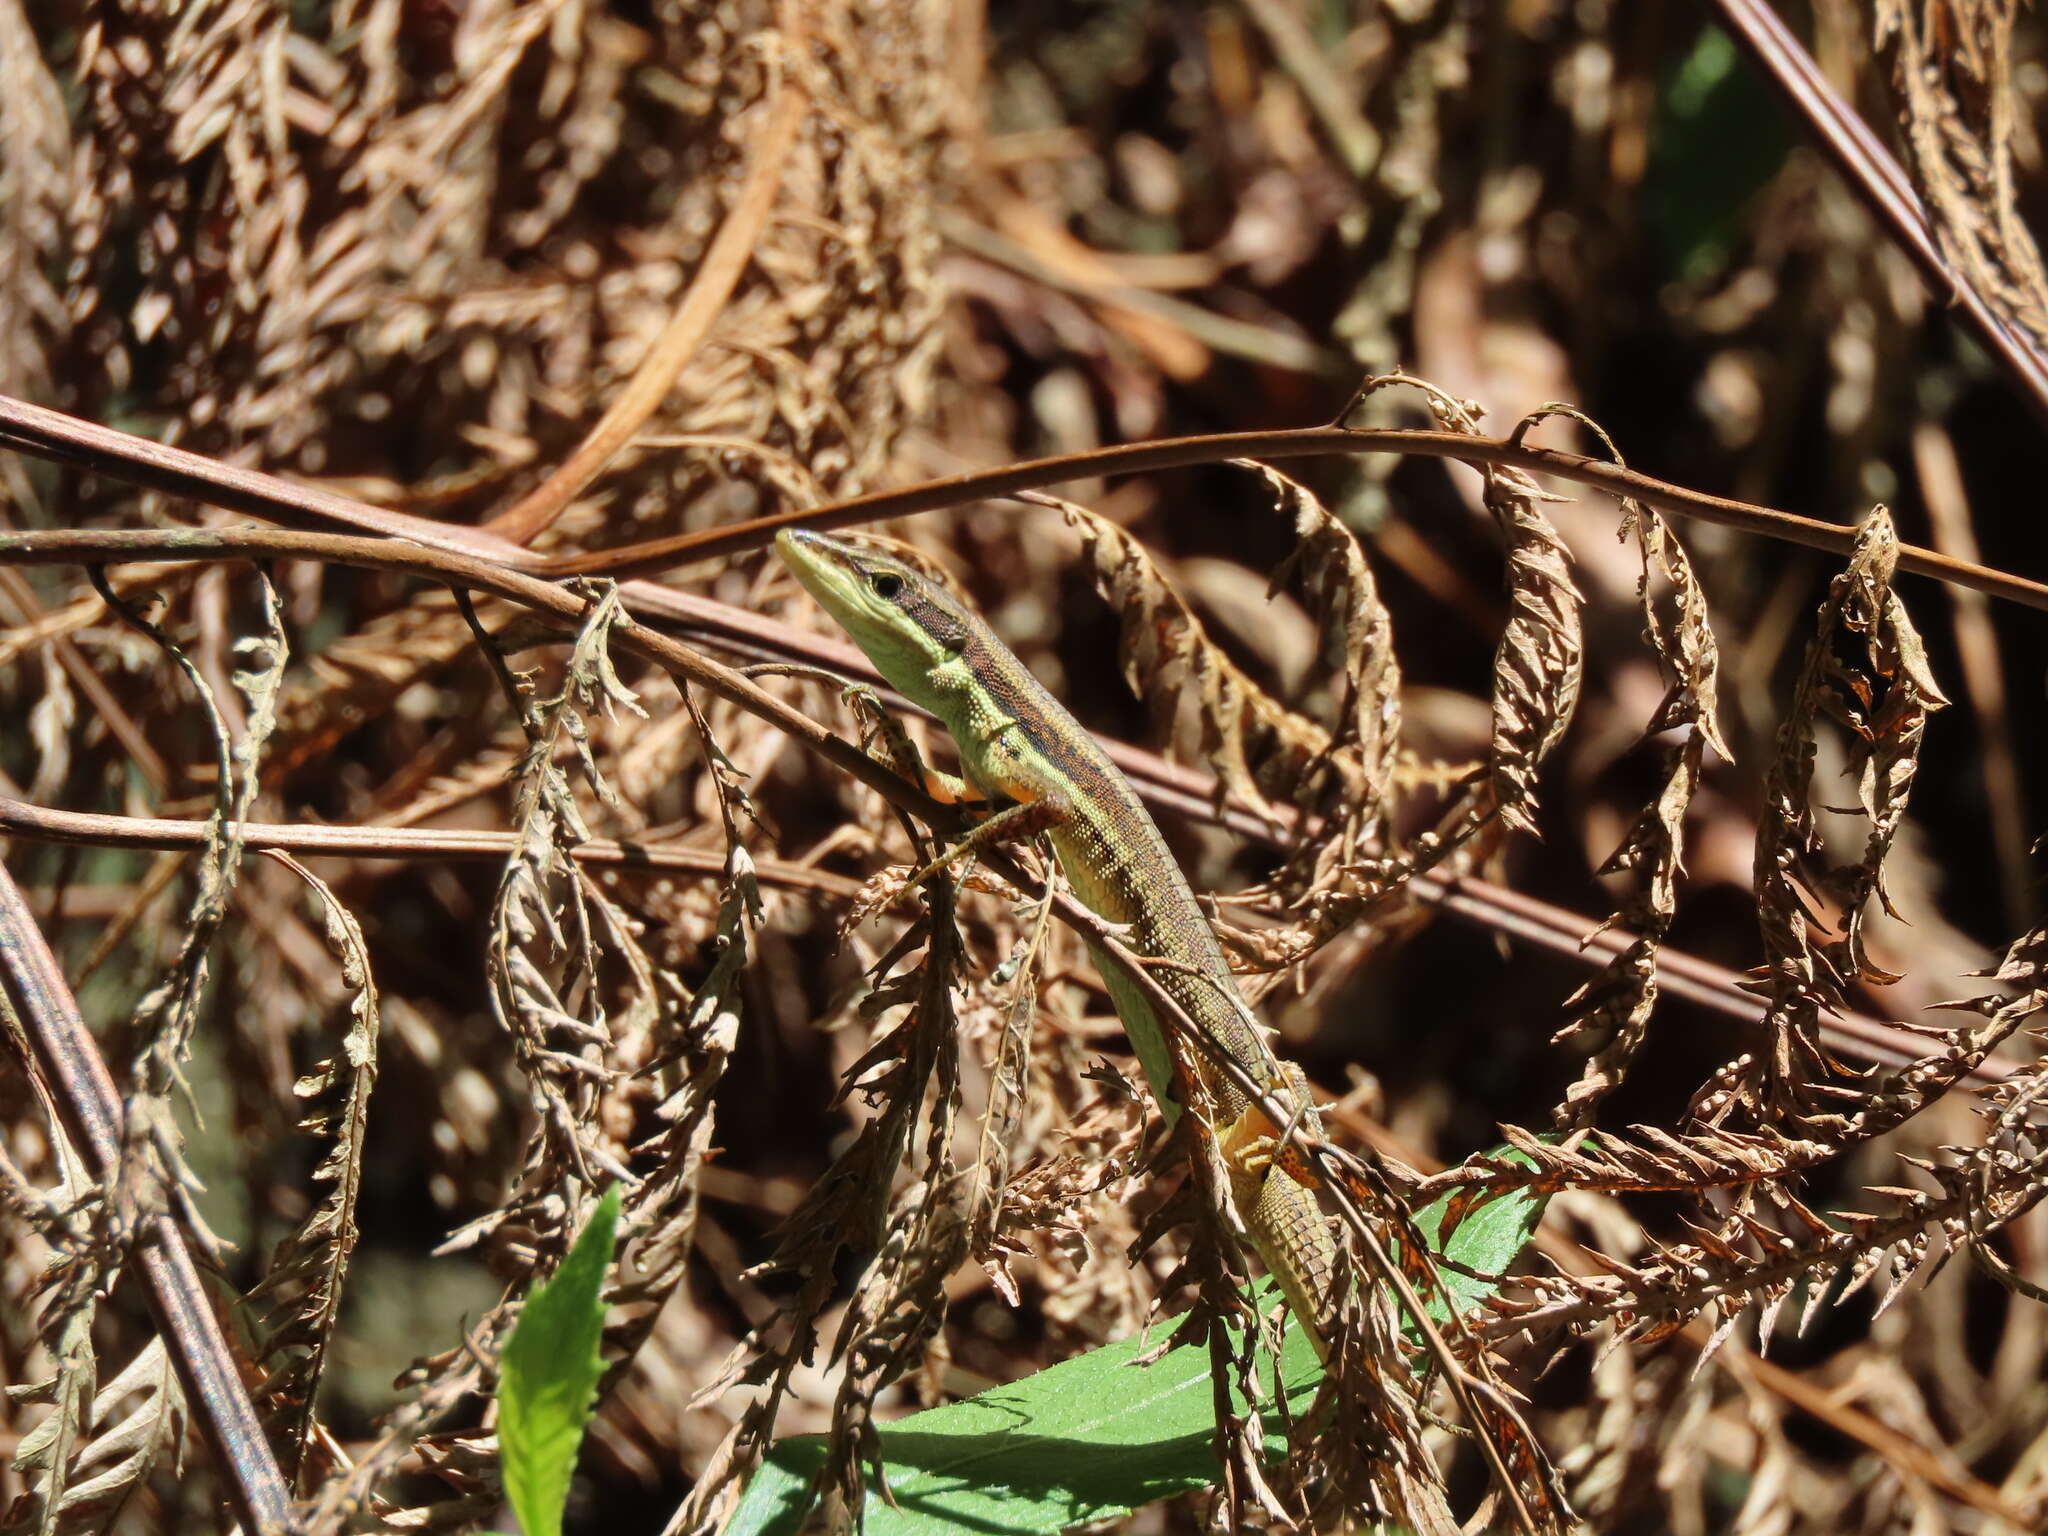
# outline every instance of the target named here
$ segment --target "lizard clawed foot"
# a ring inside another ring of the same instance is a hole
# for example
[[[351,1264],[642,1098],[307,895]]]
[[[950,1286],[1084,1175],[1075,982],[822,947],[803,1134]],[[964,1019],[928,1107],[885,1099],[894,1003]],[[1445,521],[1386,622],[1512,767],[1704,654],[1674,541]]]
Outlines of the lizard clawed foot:
[[[1303,1130],[1318,1137],[1322,1126],[1305,1075],[1291,1064],[1282,1064],[1281,1075],[1266,1083],[1267,1092],[1292,1112],[1284,1130],[1256,1105],[1247,1105],[1235,1121],[1220,1131],[1218,1142],[1225,1160],[1232,1170],[1249,1179],[1263,1179],[1277,1164],[1300,1183],[1314,1183],[1314,1176],[1299,1149],[1289,1145],[1286,1131]]]
[[[1269,1117],[1256,1106],[1247,1106],[1236,1119],[1220,1131],[1216,1142],[1227,1166],[1235,1173],[1253,1180],[1262,1180],[1270,1171],[1281,1149],[1282,1139]]]

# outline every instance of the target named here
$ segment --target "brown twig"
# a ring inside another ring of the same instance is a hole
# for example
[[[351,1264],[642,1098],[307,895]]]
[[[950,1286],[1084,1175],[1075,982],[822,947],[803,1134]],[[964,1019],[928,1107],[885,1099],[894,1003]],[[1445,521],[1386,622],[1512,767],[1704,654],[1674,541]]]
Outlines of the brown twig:
[[[142,1218],[136,1233],[135,1256],[154,1316],[204,1435],[229,1488],[240,1521],[251,1536],[284,1528],[291,1496],[174,1216],[158,1211]],[[65,979],[11,874],[0,864],[0,966],[14,992],[35,1065],[47,1085],[67,1136],[82,1155],[93,1179],[107,1188],[117,1179],[124,1140],[121,1100]]]
[[[976,472],[821,507],[589,555],[547,561],[484,530],[413,517],[109,429],[0,395],[0,444],[117,479],[295,527],[311,523],[370,530],[444,550],[476,554],[549,577],[645,573],[765,546],[783,526],[835,528],[948,507],[1078,479],[1221,462],[1237,457],[1276,459],[1383,452],[1521,467],[1637,499],[1665,511],[1836,553],[1850,552],[1856,529],[1684,488],[1608,462],[1519,442],[1421,430],[1324,427],[1202,436],[1115,446]],[[2034,608],[2048,609],[2048,584],[1901,544],[1899,569],[1959,584]]]
[[[68,811],[43,807],[0,794],[0,834],[59,844],[180,851],[204,847],[210,830],[238,837],[247,850],[285,852],[304,857],[394,860],[502,860],[519,847],[516,833],[477,830],[244,823],[216,829],[203,821]],[[643,846],[610,838],[594,838],[576,845],[570,853],[581,864],[720,877],[727,873],[724,852],[671,845]],[[753,870],[762,884],[837,900],[853,900],[864,888],[860,881],[788,861],[770,860],[756,863]]]
[[[1424,430],[1323,427],[1209,435],[1114,446],[964,474],[896,491],[878,492],[819,508],[792,511],[612,550],[539,562],[533,568],[546,575],[642,575],[704,560],[724,558],[765,544],[784,528],[836,529],[999,497],[1076,480],[1248,458],[1272,460],[1381,452],[1514,467],[1590,485],[1618,498],[1630,497],[1667,512],[1839,554],[1851,552],[1857,529],[1688,489],[1600,459],[1512,440]],[[1961,561],[1917,546],[1900,545],[1899,569],[1963,585],[2033,607],[2048,609],[2048,584]]]
[[[487,530],[522,546],[553,524],[571,502],[633,438],[666,397],[680,374],[697,354],[726,305],[759,240],[780,189],[784,169],[810,108],[809,95],[790,67],[779,72],[764,126],[755,141],[747,178],[671,319],[621,392],[576,450],[534,490],[486,523]],[[800,64],[808,45],[800,0],[783,0],[777,19],[789,61]]]

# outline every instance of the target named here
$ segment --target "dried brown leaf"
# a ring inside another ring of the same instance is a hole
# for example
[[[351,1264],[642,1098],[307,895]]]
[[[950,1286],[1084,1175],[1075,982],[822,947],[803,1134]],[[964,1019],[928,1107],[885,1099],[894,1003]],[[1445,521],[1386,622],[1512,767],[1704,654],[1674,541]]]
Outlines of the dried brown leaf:
[[[1625,500],[1622,538],[1634,534],[1642,567],[1637,586],[1644,631],[1666,681],[1666,695],[1645,730],[1646,737],[1675,732],[1658,793],[1642,808],[1600,873],[1646,871],[1645,878],[1608,922],[1624,924],[1633,933],[1629,944],[1565,1002],[1569,1020],[1555,1039],[1590,1038],[1598,1047],[1554,1114],[1559,1126],[1584,1128],[1592,1123],[1602,1099],[1620,1083],[1646,1035],[1658,995],[1657,956],[1676,914],[1686,815],[1697,787],[1706,748],[1730,758],[1716,721],[1719,652],[1702,591],[1686,553],[1665,521],[1653,510]],[[1661,605],[1653,581],[1669,588]]]
[[[1821,1012],[1840,1006],[1850,979],[1893,980],[1870,963],[1862,943],[1866,906],[1873,897],[1886,905],[1882,866],[1907,806],[1928,717],[1946,703],[1930,674],[1917,632],[1891,585],[1898,547],[1890,516],[1879,507],[1865,523],[1847,569],[1831,583],[1778,737],[1777,753],[1767,776],[1755,856],[1755,886],[1766,958],[1768,1048],[1760,1059],[1734,1065],[1697,1099],[1696,1113],[1716,1123],[1738,1110],[1754,1118],[1834,1123],[1836,1099],[1828,1094],[1844,1073],[1820,1044]],[[1824,715],[1844,728],[1867,831],[1861,858],[1852,865],[1832,866],[1814,817],[1811,789],[1819,721]],[[1824,937],[1824,904],[1841,912],[1838,937]]]
[[[50,1472],[61,1460],[69,1462],[67,1477],[46,1480],[32,1497],[40,1501],[33,1529],[41,1536],[94,1536],[109,1529],[132,1494],[164,1464],[178,1470],[188,1416],[183,1389],[160,1337],[152,1339],[111,1382],[92,1392],[89,1371],[80,1377],[91,1400],[78,1420],[76,1440],[56,1431],[67,1410],[61,1405],[17,1446],[15,1464],[22,1472]],[[60,1490],[53,1505],[50,1494]]]
[[[1121,655],[1128,683],[1164,719],[1186,709],[1198,723],[1201,755],[1217,772],[1220,789],[1262,809],[1271,797],[1314,815],[1340,805],[1353,836],[1383,816],[1399,725],[1398,678],[1388,621],[1356,539],[1301,486],[1262,465],[1245,464],[1266,476],[1280,510],[1295,521],[1297,548],[1273,579],[1274,589],[1297,567],[1328,620],[1340,699],[1337,732],[1276,700],[1218,647],[1138,542],[1120,527],[1071,502],[1034,491],[1021,498],[1060,510],[1092,558],[1096,585],[1120,616]]]
[[[330,1142],[313,1176],[327,1192],[293,1231],[278,1243],[264,1277],[249,1295],[252,1302],[267,1303],[260,1349],[275,1362],[261,1390],[275,1430],[287,1448],[287,1474],[301,1492],[309,1485],[316,1430],[315,1405],[321,1379],[339,1324],[347,1269],[359,1235],[357,1220],[370,1095],[375,1084],[380,1021],[377,990],[360,924],[323,881],[285,853],[269,855],[304,881],[322,905],[328,946],[339,962],[348,997],[348,1020],[338,1051],[296,1082],[294,1091],[306,1109],[299,1130]]]

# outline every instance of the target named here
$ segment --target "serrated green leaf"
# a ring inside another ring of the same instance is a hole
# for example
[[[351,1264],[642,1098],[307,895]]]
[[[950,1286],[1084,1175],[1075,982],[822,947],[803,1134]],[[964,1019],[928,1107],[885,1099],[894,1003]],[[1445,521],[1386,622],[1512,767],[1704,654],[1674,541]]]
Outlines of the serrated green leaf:
[[[1465,1267],[1491,1274],[1504,1273],[1523,1250],[1540,1221],[1547,1197],[1519,1189],[1472,1209],[1443,1243],[1440,1255]],[[1459,1314],[1467,1313],[1498,1287],[1447,1268],[1440,1271],[1444,1285],[1456,1302]],[[1414,1215],[1414,1225],[1427,1241],[1433,1239],[1458,1191],[1453,1190]],[[1503,1146],[1488,1157],[1530,1167],[1534,1160],[1519,1150]],[[1441,1325],[1447,1320],[1447,1310],[1432,1297],[1425,1305],[1433,1321]]]
[[[525,1536],[559,1536],[568,1489],[602,1369],[599,1347],[605,1310],[599,1295],[611,1261],[620,1196],[616,1185],[605,1193],[553,1278],[536,1289],[524,1307],[502,1357],[498,1396],[502,1475],[505,1491]]]
[[[919,1413],[879,1428],[883,1461],[894,1508],[870,1482],[864,1536],[930,1536],[967,1529],[993,1536],[1050,1536],[1073,1526],[1122,1516],[1149,1502],[1213,1484],[1217,1473],[1209,1353],[1201,1345],[1174,1350],[1148,1367],[1131,1364],[1150,1341],[1136,1338],[1115,1342],[969,1400]],[[798,1530],[826,1448],[823,1436],[801,1436],[779,1442],[751,1481],[727,1529],[730,1536],[786,1536]],[[1513,1262],[1539,1219],[1544,1198],[1516,1192],[1475,1209],[1444,1242],[1444,1254],[1471,1268],[1501,1273]],[[1323,1374],[1305,1333],[1291,1326],[1282,1347],[1280,1370],[1287,1410],[1297,1416],[1308,1409]],[[1445,1271],[1444,1280],[1464,1311],[1492,1291],[1488,1283]],[[1283,1417],[1269,1399],[1263,1414],[1270,1455],[1284,1453]],[[1418,1229],[1428,1236],[1440,1223],[1446,1206],[1441,1202],[1418,1216]],[[1269,1365],[1263,1378],[1269,1398],[1274,1390]]]

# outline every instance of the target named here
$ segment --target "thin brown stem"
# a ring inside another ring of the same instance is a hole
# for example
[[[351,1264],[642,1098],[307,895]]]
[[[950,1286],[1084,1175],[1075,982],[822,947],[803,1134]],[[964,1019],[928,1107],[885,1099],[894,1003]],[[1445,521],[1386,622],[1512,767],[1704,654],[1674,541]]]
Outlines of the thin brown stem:
[[[973,502],[1074,480],[1254,457],[1274,459],[1381,452],[1516,466],[1638,499],[1661,510],[1837,553],[1851,550],[1855,528],[1698,492],[1601,460],[1513,441],[1420,430],[1325,427],[1203,436],[1118,446],[976,472],[821,507],[589,555],[547,561],[487,531],[398,513],[106,428],[0,395],[0,445],[139,485],[295,527],[313,524],[361,529],[494,560],[546,576],[640,574],[765,546],[783,526],[834,528]],[[2048,585],[1909,545],[1900,545],[1899,568],[2036,608],[2048,609]],[[629,604],[668,588],[628,589]],[[669,592],[677,610],[705,601]]]
[[[618,549],[539,562],[533,568],[545,575],[643,575],[705,560],[720,559],[767,544],[784,528],[834,529],[996,498],[1076,480],[1251,458],[1275,460],[1379,452],[1515,467],[1595,487],[1617,498],[1632,497],[1659,510],[1843,555],[1852,551],[1856,528],[1694,491],[1604,460],[1518,441],[1427,430],[1320,427],[1211,435],[1120,445],[968,473],[896,491],[878,492],[819,508],[791,511]],[[1900,545],[1899,569],[1956,583],[2033,607],[2048,609],[2048,585],[1909,545]]]
[[[215,830],[209,822],[49,809],[0,794],[0,834],[59,844],[180,851],[203,848],[210,833],[237,836],[247,850],[288,852],[297,856],[387,860],[503,860],[519,847],[516,833],[478,830],[246,823]],[[727,865],[722,851],[667,845],[643,846],[610,838],[592,838],[569,850],[578,863],[719,878]],[[860,881],[788,861],[768,860],[755,863],[755,873],[763,885],[840,901],[851,901],[864,889]]]

